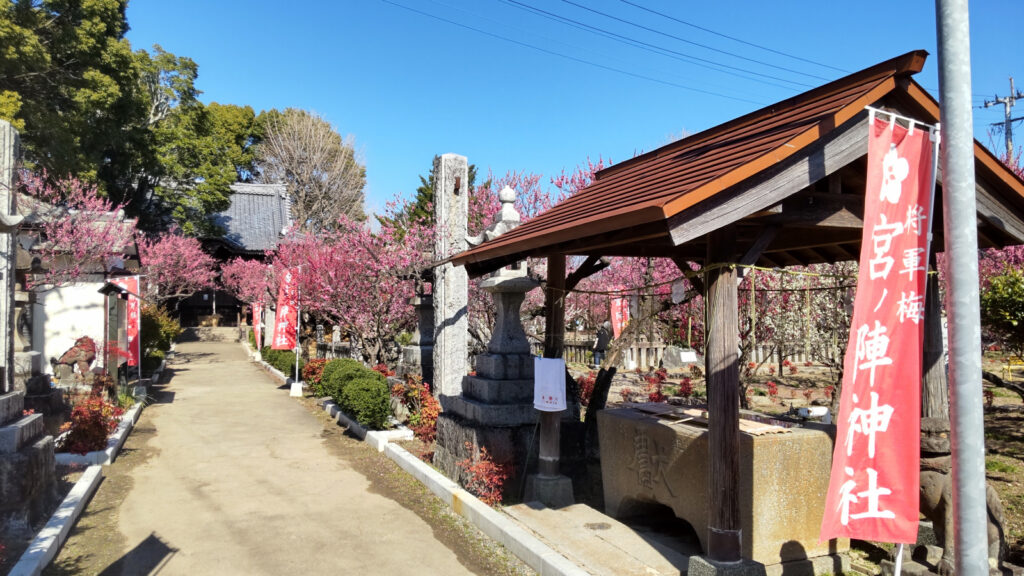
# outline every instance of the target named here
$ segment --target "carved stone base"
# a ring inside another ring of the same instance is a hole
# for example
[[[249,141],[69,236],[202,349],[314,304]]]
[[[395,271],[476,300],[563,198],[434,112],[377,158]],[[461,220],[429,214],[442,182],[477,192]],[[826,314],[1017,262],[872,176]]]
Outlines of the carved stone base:
[[[472,457],[478,453],[480,447],[485,447],[494,462],[511,465],[513,474],[505,481],[504,495],[506,499],[518,500],[520,496],[520,489],[530,447],[536,444],[535,425],[531,423],[513,426],[496,427],[475,422],[449,412],[442,412],[437,419],[437,438],[433,464],[447,476],[463,484],[467,474],[458,464]]]

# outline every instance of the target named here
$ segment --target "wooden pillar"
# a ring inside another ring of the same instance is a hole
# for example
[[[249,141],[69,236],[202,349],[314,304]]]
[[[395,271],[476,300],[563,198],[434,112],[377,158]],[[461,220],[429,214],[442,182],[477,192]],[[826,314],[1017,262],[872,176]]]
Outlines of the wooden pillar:
[[[949,401],[942,340],[941,303],[939,296],[938,275],[933,273],[928,275],[925,305],[922,392],[922,417],[949,420]]]
[[[738,493],[740,468],[738,338],[738,321],[737,274],[735,268],[717,268],[717,264],[730,262],[734,259],[735,231],[729,226],[709,234],[706,264],[710,270],[707,277],[708,293],[707,381],[709,404],[709,444],[708,448],[709,468],[708,498],[709,502],[709,518],[707,555],[712,561],[731,562],[741,560],[741,537]]]
[[[545,297],[546,319],[544,350],[544,358],[561,358],[564,352],[565,324],[566,257],[562,254],[550,254],[547,259],[547,281]],[[560,475],[560,428],[561,412],[540,412],[539,471],[541,476],[553,477]]]

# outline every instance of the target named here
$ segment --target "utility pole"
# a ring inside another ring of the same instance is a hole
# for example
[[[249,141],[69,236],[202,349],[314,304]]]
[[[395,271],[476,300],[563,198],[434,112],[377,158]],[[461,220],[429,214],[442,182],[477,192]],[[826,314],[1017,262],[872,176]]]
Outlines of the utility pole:
[[[1017,99],[1024,98],[1024,92],[1015,90],[1013,76],[1009,77],[1010,87],[1009,96],[1005,97],[994,96],[994,101],[985,100],[983,107],[987,108],[1000,104],[1004,104],[1005,118],[1003,122],[1005,139],[1005,147],[1008,158],[1013,158],[1012,122],[1023,119],[1024,117],[1011,118],[1011,111]],[[998,126],[1000,123],[992,123],[993,126]]]

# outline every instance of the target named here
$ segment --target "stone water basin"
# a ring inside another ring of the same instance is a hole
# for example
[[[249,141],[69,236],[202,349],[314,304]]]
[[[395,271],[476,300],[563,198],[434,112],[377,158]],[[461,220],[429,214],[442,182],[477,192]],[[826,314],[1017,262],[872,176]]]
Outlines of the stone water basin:
[[[813,563],[815,573],[823,563],[836,568],[827,570],[837,574],[842,560],[837,554],[850,550],[848,538],[819,542],[819,531],[829,478],[833,442],[825,430],[799,426],[780,427],[743,420],[741,425],[739,494],[742,537],[742,557],[768,565],[793,562],[809,564],[808,560],[824,556]],[[679,409],[661,404],[604,410],[598,413],[601,464],[606,514],[618,518],[633,516],[655,503],[666,506],[694,528],[703,550],[707,550],[708,494],[707,427],[699,411],[689,411],[690,418]]]

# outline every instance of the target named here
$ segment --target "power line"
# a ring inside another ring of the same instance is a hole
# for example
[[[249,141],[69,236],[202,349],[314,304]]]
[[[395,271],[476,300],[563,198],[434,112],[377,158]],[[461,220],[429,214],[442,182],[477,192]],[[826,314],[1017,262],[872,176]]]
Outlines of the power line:
[[[464,8],[446,3],[440,0],[429,0],[434,4],[449,10],[454,10],[473,18],[482,20],[512,30],[522,32],[544,42],[555,44],[583,52],[587,52],[590,57],[600,56],[599,60],[603,62],[615,61],[635,72],[639,69],[632,63],[616,56],[605,53],[597,53],[594,49],[589,47],[585,48],[578,45],[565,42],[561,40],[537,34],[535,30],[519,26],[511,26],[507,19],[501,20],[467,10]],[[710,89],[729,89],[724,86],[709,82],[705,82],[701,84]],[[648,68],[639,72],[657,75],[665,70],[654,71]],[[787,86],[771,84],[790,91],[791,88]],[[678,79],[678,74],[672,76]]]
[[[720,37],[763,50],[797,60],[845,73],[850,71],[827,64],[805,58],[757,44],[718,32],[669,15],[646,7],[628,0],[620,0],[620,2],[673,21]]]
[[[812,85],[717,62],[688,54],[632,38],[535,7],[516,0],[500,0],[506,3],[551,19],[579,27],[595,33],[603,35],[664,55],[675,55],[692,64],[752,80],[777,86],[779,85],[753,78],[746,77],[731,70],[755,76],[775,80],[808,88],[814,87]],[[783,87],[791,90],[791,87]]]
[[[395,2],[391,0],[380,0],[381,2],[424,16],[504,41],[541,52],[605,70],[686,90],[757,105],[763,105],[763,103],[747,99],[684,85],[604,65],[544,48],[480,29]]]
[[[709,65],[694,61],[687,55],[678,52],[674,53],[656,46],[633,40],[624,36],[609,32],[536,8],[506,0],[497,0],[510,6],[583,31],[656,54],[712,70],[748,80],[792,91],[794,87],[771,82],[722,69],[713,65]]]
[[[688,44],[716,52],[739,59],[784,71],[828,82],[829,78],[824,77],[773,64],[744,56],[690,40],[652,28],[594,9],[570,0],[561,0],[563,2],[595,14],[651,32]]]

